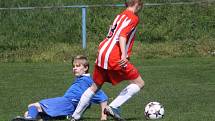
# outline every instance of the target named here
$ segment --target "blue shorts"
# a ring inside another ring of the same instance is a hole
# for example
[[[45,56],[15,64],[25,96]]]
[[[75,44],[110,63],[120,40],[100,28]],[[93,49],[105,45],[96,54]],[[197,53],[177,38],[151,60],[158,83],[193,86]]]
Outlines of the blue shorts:
[[[72,115],[78,103],[77,101],[75,102],[72,101],[67,98],[63,97],[57,97],[55,98],[51,98],[42,100],[39,102],[42,108],[45,113],[52,117],[63,116]]]

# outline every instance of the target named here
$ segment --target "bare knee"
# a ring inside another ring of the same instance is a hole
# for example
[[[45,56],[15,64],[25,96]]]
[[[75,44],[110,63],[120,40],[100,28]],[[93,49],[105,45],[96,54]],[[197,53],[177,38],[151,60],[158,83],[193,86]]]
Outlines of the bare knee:
[[[24,117],[27,117],[28,116],[28,112],[27,110],[24,114]]]
[[[35,103],[30,104],[29,103],[28,108],[32,106],[36,107],[38,111],[38,112],[42,112],[42,109],[39,103],[37,102]]]
[[[32,106],[39,107],[40,107],[40,105],[37,101],[36,103],[29,104],[28,107],[28,108]]]
[[[135,79],[130,81],[130,83],[133,83],[137,85],[141,88],[143,88],[145,86],[145,82],[144,81],[141,77],[142,76],[139,76]]]
[[[101,87],[95,83],[93,83],[90,88],[93,92],[97,92]]]

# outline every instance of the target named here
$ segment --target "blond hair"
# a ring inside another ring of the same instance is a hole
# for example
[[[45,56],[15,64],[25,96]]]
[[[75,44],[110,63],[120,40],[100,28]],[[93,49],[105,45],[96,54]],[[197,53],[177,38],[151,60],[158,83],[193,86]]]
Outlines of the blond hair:
[[[89,71],[89,62],[87,57],[83,55],[79,55],[75,56],[72,60],[72,64],[73,63],[75,62],[73,61],[80,60],[80,64],[81,64],[86,68],[87,67],[88,68],[86,72],[87,74]]]

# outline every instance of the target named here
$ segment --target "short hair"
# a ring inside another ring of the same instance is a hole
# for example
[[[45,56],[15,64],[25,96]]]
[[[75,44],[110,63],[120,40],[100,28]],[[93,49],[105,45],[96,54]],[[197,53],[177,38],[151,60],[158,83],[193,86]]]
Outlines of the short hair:
[[[88,73],[89,71],[89,62],[87,57],[83,55],[79,55],[75,56],[72,60],[72,62],[73,64],[75,60],[80,60],[80,62],[84,67],[88,67],[87,71],[85,72]]]
[[[135,3],[137,3],[141,5],[142,4],[143,6],[143,4],[142,0],[125,0],[125,3],[126,7],[130,7],[135,5]]]

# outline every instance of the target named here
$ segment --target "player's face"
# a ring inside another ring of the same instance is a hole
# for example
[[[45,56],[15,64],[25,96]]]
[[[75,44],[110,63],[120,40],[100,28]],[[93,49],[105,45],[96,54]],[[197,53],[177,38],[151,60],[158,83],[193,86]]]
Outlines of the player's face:
[[[76,60],[73,62],[73,72],[75,76],[80,76],[86,73],[87,69],[87,67],[85,67],[82,63],[81,65],[80,61]]]
[[[135,13],[138,13],[143,7],[143,3],[141,1],[140,3],[136,3],[135,6]]]

